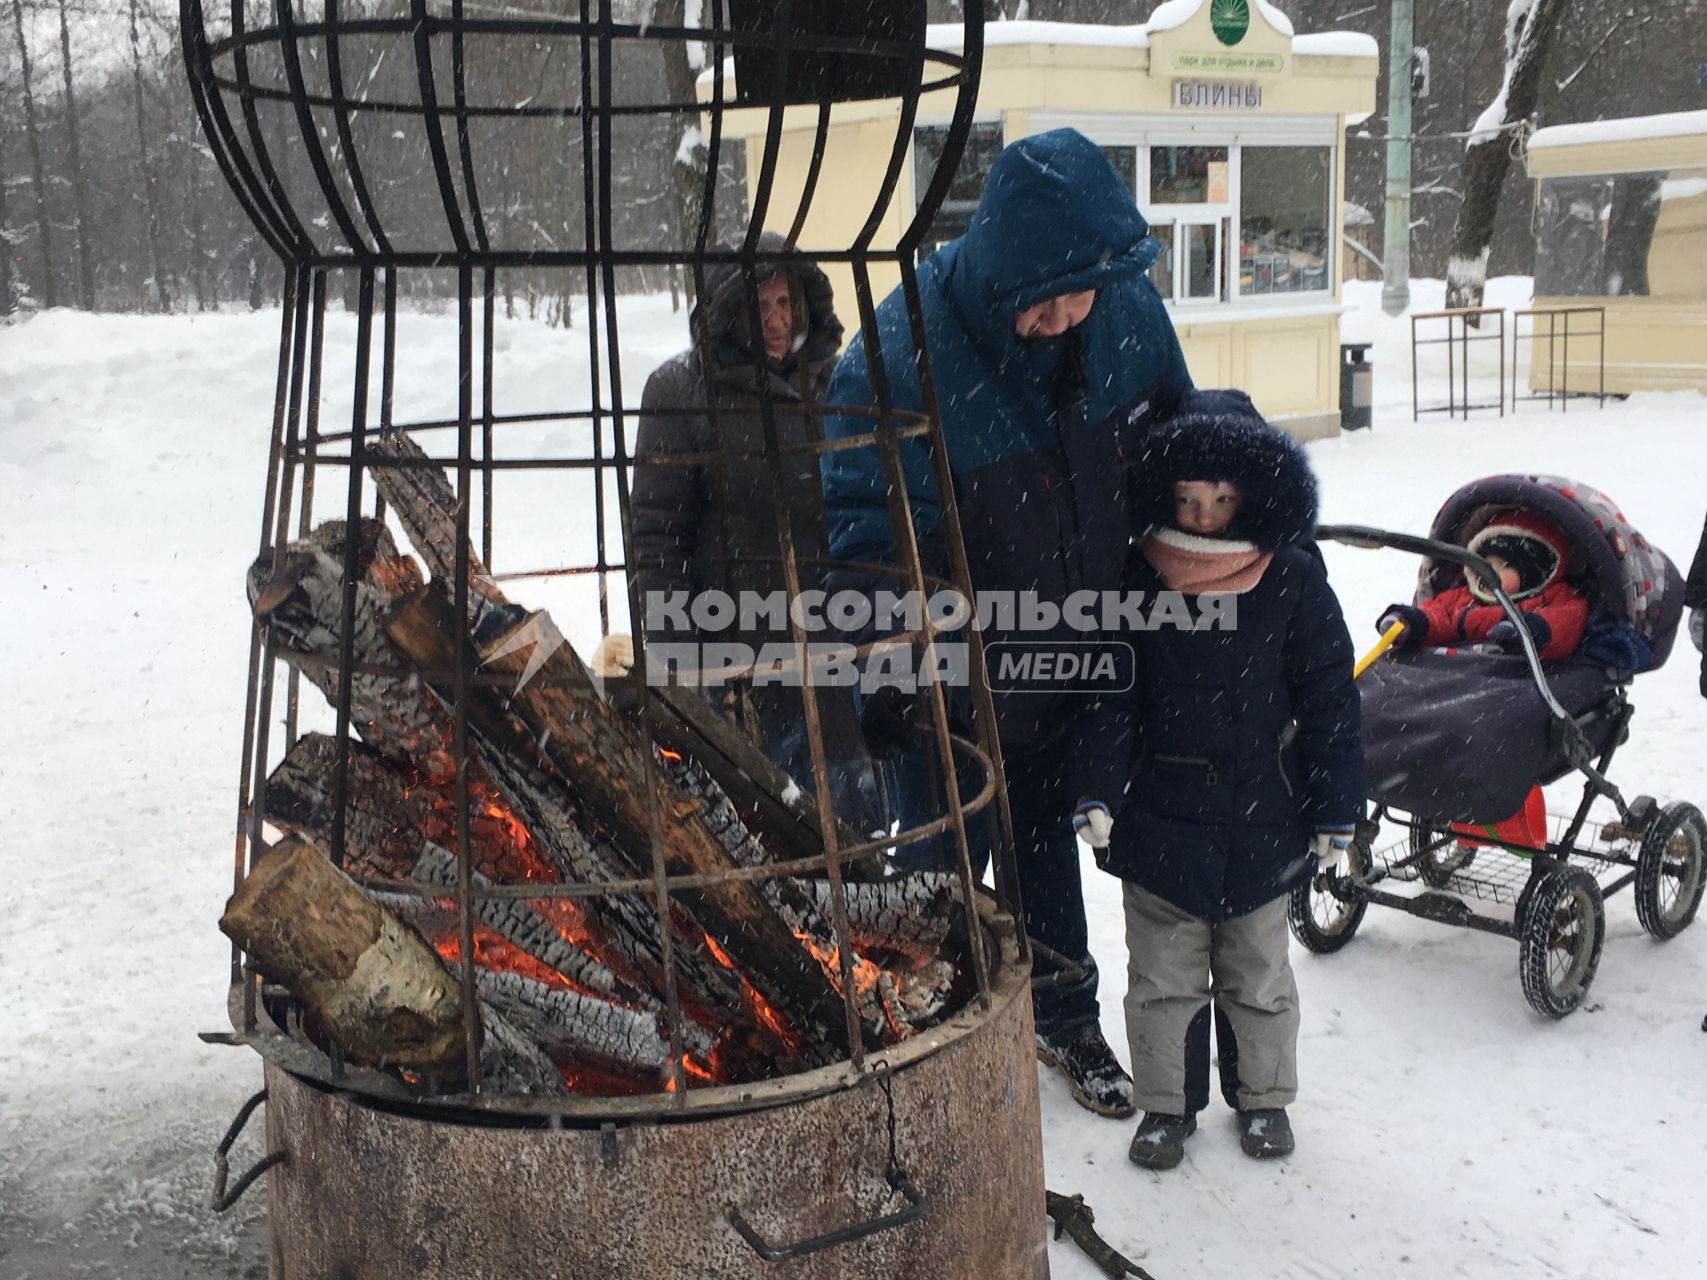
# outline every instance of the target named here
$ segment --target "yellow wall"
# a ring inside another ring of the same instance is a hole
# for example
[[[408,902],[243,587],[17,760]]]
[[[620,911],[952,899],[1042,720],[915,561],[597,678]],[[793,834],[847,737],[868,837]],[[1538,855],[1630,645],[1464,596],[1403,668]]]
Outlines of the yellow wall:
[[[1276,316],[1269,318],[1228,321],[1196,321],[1187,313],[1174,313],[1175,326],[1194,381],[1201,386],[1229,386],[1245,390],[1266,417],[1310,416],[1338,410],[1337,368],[1339,356],[1338,317],[1333,315]]]
[[[1662,201],[1648,257],[1649,296],[1536,298],[1533,307],[1603,306],[1605,310],[1605,390],[1618,394],[1647,389],[1707,391],[1707,192],[1685,191]],[[1591,177],[1606,174],[1661,172],[1681,186],[1707,177],[1707,129],[1692,133],[1534,146],[1525,158],[1530,178]],[[1545,392],[1551,379],[1555,388],[1588,393],[1600,389],[1598,341],[1578,335],[1579,320],[1573,318],[1569,358],[1556,373],[1551,362],[1559,352],[1543,339],[1535,342],[1529,361],[1530,391]],[[1585,318],[1581,328],[1590,330],[1596,322]],[[1562,322],[1554,321],[1555,332],[1563,333]],[[1547,320],[1540,321],[1542,335],[1547,334]]]
[[[1536,298],[1533,307],[1605,306],[1605,391],[1620,394],[1640,390],[1694,390],[1707,392],[1707,298],[1691,302],[1635,297],[1592,299],[1578,298]],[[1542,337],[1532,343],[1533,354],[1519,353],[1519,360],[1528,359],[1530,391],[1545,393],[1551,374],[1557,390],[1592,393],[1599,389],[1598,342],[1588,335],[1597,325],[1593,319],[1572,317],[1568,361],[1559,374],[1552,374],[1545,318],[1538,323]],[[1554,330],[1563,337],[1563,322],[1555,321]],[[1532,322],[1523,321],[1525,334]]]

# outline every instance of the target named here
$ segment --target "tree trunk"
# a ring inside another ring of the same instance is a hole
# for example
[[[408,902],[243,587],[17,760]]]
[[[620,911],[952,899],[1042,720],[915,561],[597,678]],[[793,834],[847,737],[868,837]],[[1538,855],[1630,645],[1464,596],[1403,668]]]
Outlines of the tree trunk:
[[[1528,0],[1528,9],[1512,8],[1513,25],[1508,29],[1506,66],[1501,92],[1477,122],[1466,149],[1463,165],[1464,199],[1459,211],[1447,271],[1447,307],[1475,307],[1482,303],[1489,254],[1502,186],[1510,166],[1513,142],[1511,126],[1529,120],[1534,113],[1550,48],[1568,0]]]
[[[702,221],[706,220],[704,242],[708,247],[718,241],[714,210],[704,209],[705,183],[709,165],[709,150],[699,132],[697,110],[683,113],[678,119],[670,165],[674,205],[674,231],[678,247],[688,248],[698,243]],[[675,105],[697,104],[696,80],[700,70],[691,64],[688,40],[665,41],[662,52],[667,100]],[[652,21],[659,26],[682,27],[684,23],[685,0],[656,0]],[[685,301],[691,306],[695,297],[695,283],[692,272],[684,273]]]
[[[261,858],[229,901],[218,927],[244,950],[262,973],[285,986],[325,1023],[333,1038],[350,1054],[370,1062],[396,1066],[438,1078],[453,1077],[465,1068],[465,1039],[459,985],[420,934],[368,899],[360,888],[307,842],[290,838]]]
[[[1648,260],[1661,208],[1661,174],[1627,174],[1614,179],[1598,292],[1606,296],[1645,296],[1649,294]]]
[[[130,0],[129,27],[133,58],[133,91],[138,143],[138,160],[145,204],[147,237],[150,264],[159,310],[170,313],[172,304],[161,246],[161,234],[157,195],[158,177],[149,150],[144,95],[143,65],[138,18],[138,0]]]
[[[80,291],[82,308],[91,311],[96,307],[93,268],[89,247],[91,216],[87,184],[81,157],[79,116],[71,69],[71,53],[66,0],[59,0],[58,9],[67,131],[67,159],[70,166],[75,204]]]
[[[14,25],[20,63],[20,81],[25,120],[25,130],[30,159],[38,236],[42,265],[42,304],[50,309],[57,305],[57,292],[54,269],[51,220],[47,198],[40,135],[31,80],[31,68],[22,15],[22,0],[13,0]]]

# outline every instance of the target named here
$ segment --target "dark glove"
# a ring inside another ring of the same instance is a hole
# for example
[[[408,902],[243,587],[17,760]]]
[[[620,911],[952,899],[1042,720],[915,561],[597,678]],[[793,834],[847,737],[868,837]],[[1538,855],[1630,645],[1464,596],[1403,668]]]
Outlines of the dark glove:
[[[1395,622],[1403,623],[1405,628],[1392,646],[1397,649],[1415,649],[1422,646],[1428,631],[1428,616],[1417,606],[1403,604],[1392,604],[1384,611],[1376,625],[1377,631],[1383,633]]]
[[[1522,647],[1517,629],[1511,619],[1507,618],[1495,624],[1487,633],[1487,641],[1508,653],[1519,653]],[[1526,628],[1529,632],[1538,656],[1550,640],[1550,626],[1544,617],[1532,613],[1521,614]]]
[[[922,702],[919,692],[909,692],[894,686],[884,686],[863,698],[860,714],[860,730],[870,754],[879,758],[898,754],[912,747],[918,741],[913,727]]]

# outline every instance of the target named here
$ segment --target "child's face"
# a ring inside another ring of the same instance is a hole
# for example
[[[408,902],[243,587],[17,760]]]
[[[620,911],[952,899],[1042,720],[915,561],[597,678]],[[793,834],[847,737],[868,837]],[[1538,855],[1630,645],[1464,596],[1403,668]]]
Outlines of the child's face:
[[[1521,584],[1521,575],[1500,556],[1489,556],[1486,561],[1497,573],[1502,588],[1508,596],[1513,595],[1519,591]]]
[[[1174,484],[1174,521],[1177,527],[1184,531],[1205,536],[1216,536],[1226,531],[1238,512],[1243,499],[1237,485],[1225,481],[1179,481]]]

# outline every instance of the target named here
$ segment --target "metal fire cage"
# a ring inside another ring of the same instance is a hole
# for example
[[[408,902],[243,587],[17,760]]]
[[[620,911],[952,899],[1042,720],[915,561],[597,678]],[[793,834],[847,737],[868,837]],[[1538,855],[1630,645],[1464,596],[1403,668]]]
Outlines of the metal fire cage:
[[[407,429],[452,477],[457,498],[456,609],[463,614],[474,537],[490,572],[506,513],[495,494],[530,476],[561,512],[592,517],[591,553],[572,563],[510,562],[499,577],[536,586],[596,582],[601,633],[610,632],[612,580],[625,581],[628,610],[638,623],[642,602],[627,567],[637,398],[623,374],[620,318],[633,299],[619,288],[645,269],[679,268],[702,288],[707,266],[735,263],[750,288],[779,253],[759,249],[759,229],[775,224],[808,259],[849,267],[875,404],[832,408],[871,419],[871,430],[837,446],[875,449],[888,478],[896,563],[861,567],[923,594],[942,584],[972,595],[922,331],[916,252],[955,172],[973,117],[983,42],[981,6],[967,5],[957,49],[926,47],[924,0],[874,0],[836,5],[787,0],[705,0],[698,25],[619,19],[616,0],[527,0],[521,5],[429,0],[363,5],[181,1],[181,34],[191,90],[209,146],[258,234],[284,265],[279,357],[260,533],[261,554],[280,564],[285,545],[330,515],[345,519],[342,637],[337,677],[334,863],[342,865],[351,743],[352,629],[360,516],[386,514],[372,477],[399,464],[371,448],[386,433]],[[893,837],[846,844],[826,820],[823,854],[763,868],[761,875],[816,873],[827,879],[856,1079],[889,1066],[859,1043],[842,868],[880,848],[947,833],[968,921],[981,919],[966,824],[974,815],[989,823],[999,910],[1020,918],[1012,831],[982,649],[972,631],[973,739],[952,733],[941,685],[930,685],[928,743],[944,785],[941,816]],[[564,383],[573,358],[585,364],[569,406],[506,405],[498,304],[519,278],[585,301],[584,333],[564,335]],[[269,846],[262,818],[278,720],[288,748],[318,707],[303,705],[294,669],[280,678],[275,636],[258,623],[250,644],[234,866],[238,885]],[[469,1050],[468,1092],[443,1101],[485,1113],[663,1117],[767,1105],[754,1087],[692,1087],[683,1070],[677,989],[665,983],[673,1088],[649,1097],[539,1100],[481,1092],[473,963],[461,973]],[[889,162],[853,237],[832,246],[803,240],[820,172],[836,162],[830,125],[836,102],[892,98]],[[698,221],[634,237],[617,215],[617,168],[699,123],[708,156],[693,199]],[[393,1076],[312,1052],[260,1012],[260,980],[235,947],[231,959],[233,1037],[299,1076],[390,1100],[415,1096]],[[881,372],[871,276],[874,265],[898,269],[917,354],[924,413],[897,411]],[[747,156],[751,207],[741,245],[719,250],[712,239],[727,111],[765,112],[762,151]],[[894,249],[873,246],[907,156],[922,95],[953,103],[940,159]],[[915,541],[897,442],[920,435],[930,443],[952,569],[946,585],[925,575]],[[649,876],[615,883],[529,886],[530,899],[641,893],[656,907],[666,975],[670,976],[670,900],[706,878],[668,874],[654,823]],[[454,348],[440,340],[438,381],[399,379],[399,346],[418,357],[407,299],[438,287],[454,303]],[[781,500],[785,460],[776,425],[784,408],[762,400],[764,462],[774,485],[781,557],[791,600],[825,563],[797,555]],[[473,904],[505,894],[472,884],[468,770],[456,770],[457,907],[463,956],[473,956]],[[705,52],[693,91],[635,94],[631,69],[687,41]],[[785,117],[814,119],[807,177],[791,208],[775,196]],[[456,637],[453,757],[466,761],[470,690],[492,677],[477,670],[465,626]],[[801,698],[820,813],[833,813],[817,696],[809,679]],[[1014,948],[970,947],[978,1008],[991,1008],[994,964],[1031,962],[1022,930]],[[562,174],[549,227],[513,211],[537,196],[543,167]],[[930,663],[938,627],[929,617],[902,637]],[[953,762],[973,761],[984,775],[976,796],[963,795]],[[353,344],[339,338],[351,325],[327,307],[340,292],[353,316]],[[644,627],[636,626],[635,691],[644,679]],[[329,429],[322,412],[349,411],[348,429]],[[647,759],[648,796],[658,812],[657,766]]]

